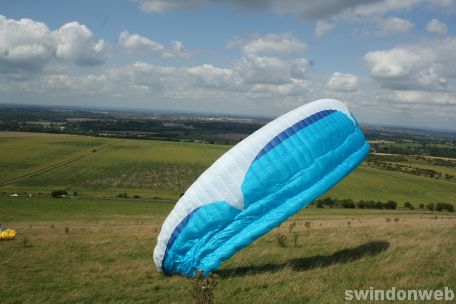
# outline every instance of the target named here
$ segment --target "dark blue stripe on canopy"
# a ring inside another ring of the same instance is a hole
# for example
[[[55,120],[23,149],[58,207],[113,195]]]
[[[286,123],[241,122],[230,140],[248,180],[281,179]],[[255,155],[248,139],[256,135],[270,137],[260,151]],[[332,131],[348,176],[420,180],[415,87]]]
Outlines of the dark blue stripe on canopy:
[[[168,241],[165,252],[162,262],[162,268],[165,273],[168,271],[164,268],[164,263],[167,256],[169,250],[178,236],[186,225],[192,216],[199,208],[196,208],[187,215],[179,224],[174,230],[171,235]]]
[[[258,154],[255,158],[254,162],[273,149],[282,142],[296,133],[300,130],[312,124],[336,111],[337,110],[323,110],[312,115],[296,123],[290,127],[280,133],[271,140]]]

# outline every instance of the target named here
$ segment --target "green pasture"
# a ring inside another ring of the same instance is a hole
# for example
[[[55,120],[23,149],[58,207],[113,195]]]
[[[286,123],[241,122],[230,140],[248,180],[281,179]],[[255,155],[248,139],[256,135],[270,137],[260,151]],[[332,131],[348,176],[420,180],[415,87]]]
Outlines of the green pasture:
[[[90,151],[100,146],[113,142],[113,139],[64,135],[49,135],[43,134],[40,136],[31,136],[3,137],[0,133],[0,183],[53,165],[60,162]]]
[[[345,289],[391,289],[440,289],[446,287],[456,290],[456,276],[454,254],[456,247],[454,232],[456,228],[456,216],[452,213],[421,211],[390,210],[330,209],[307,208],[228,260],[216,274],[218,284],[214,290],[216,303],[343,303]],[[192,303],[191,280],[178,276],[167,276],[157,272],[152,260],[152,253],[161,224],[174,204],[170,203],[127,201],[111,201],[96,199],[60,199],[29,197],[4,198],[0,199],[0,222],[18,230],[14,241],[0,241],[0,279],[1,303]],[[284,247],[277,240],[279,235],[286,237]],[[295,228],[290,232],[290,222],[296,222]]]
[[[0,186],[0,222],[18,231],[15,241],[0,241],[0,303],[192,303],[191,280],[178,276],[166,276],[157,272],[152,260],[152,252],[163,221],[182,192],[230,146],[177,142],[115,139],[62,135],[54,136],[36,134],[32,136],[10,134],[0,138],[1,167]],[[228,260],[217,273],[218,286],[214,290],[216,303],[343,303],[345,289],[388,289],[394,286],[399,289],[432,289],[448,287],[456,291],[455,242],[456,214],[416,210],[373,210],[326,208],[306,208],[292,218]],[[342,198],[420,203],[439,202],[456,202],[456,191],[454,182],[377,169],[362,165],[325,195]],[[67,198],[51,198],[49,192],[57,189],[69,190]],[[128,193],[129,199],[116,199],[118,193]],[[285,239],[284,245],[278,242],[279,236]],[[291,222],[297,226],[290,232]]]
[[[131,197],[137,195],[143,198],[176,200],[208,166],[209,166],[231,146],[165,141],[125,140],[66,135],[52,136],[39,134],[34,136],[0,137],[1,158],[0,163],[2,167],[0,183],[13,180],[0,187],[0,192],[4,192],[3,196],[15,193],[22,195],[26,193],[48,195],[52,190],[65,189],[72,195],[74,191],[81,197],[114,197],[121,193],[126,193]],[[387,201],[394,200],[402,203],[408,201],[418,204],[443,201],[456,202],[456,192],[454,182],[361,166],[327,194],[336,198],[344,198]],[[19,175],[24,178],[15,180]],[[79,155],[83,156],[74,160]]]

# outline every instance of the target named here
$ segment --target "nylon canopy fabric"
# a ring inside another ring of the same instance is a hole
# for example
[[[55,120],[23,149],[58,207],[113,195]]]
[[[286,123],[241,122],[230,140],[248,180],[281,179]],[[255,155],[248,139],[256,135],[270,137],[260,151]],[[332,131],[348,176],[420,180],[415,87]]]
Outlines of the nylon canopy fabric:
[[[153,257],[158,270],[167,273],[177,273],[190,277],[194,276],[196,270],[201,270],[205,276],[215,270],[227,259],[290,217],[327,191],[359,165],[368,153],[369,146],[354,117],[342,102],[331,99],[323,99],[304,105],[274,120],[252,134],[224,154],[195,181],[177,203],[165,221],[159,234]]]

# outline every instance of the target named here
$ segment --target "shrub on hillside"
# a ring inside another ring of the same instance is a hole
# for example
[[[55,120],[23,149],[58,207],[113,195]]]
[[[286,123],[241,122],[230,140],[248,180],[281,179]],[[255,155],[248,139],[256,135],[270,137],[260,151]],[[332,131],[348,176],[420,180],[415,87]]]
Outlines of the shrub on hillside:
[[[337,203],[337,200],[330,197],[325,197],[323,198],[317,199],[314,203],[317,208],[323,208],[326,206],[331,208],[332,207]]]
[[[366,202],[363,200],[361,200],[356,203],[356,207],[362,209],[366,208]]]
[[[414,209],[413,205],[409,202],[405,202],[404,204],[404,208],[413,209]]]
[[[57,198],[66,197],[68,194],[69,193],[65,190],[55,190],[51,192],[51,196],[55,198]]]
[[[454,212],[454,206],[452,204],[440,202],[436,204],[435,210],[438,211],[442,211],[446,210],[450,212]]]
[[[384,209],[384,208],[386,209],[385,205],[387,204],[384,203],[379,201],[375,203],[374,208],[377,209]]]
[[[344,199],[339,201],[340,206],[344,208],[356,208],[355,204],[352,199]]]
[[[397,205],[397,202],[390,200],[384,204],[384,208],[387,209],[396,209]]]

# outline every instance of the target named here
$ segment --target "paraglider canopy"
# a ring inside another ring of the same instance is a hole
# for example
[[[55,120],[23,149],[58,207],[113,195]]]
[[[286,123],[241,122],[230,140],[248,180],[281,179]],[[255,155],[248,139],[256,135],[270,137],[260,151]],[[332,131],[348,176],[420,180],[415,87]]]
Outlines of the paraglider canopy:
[[[176,273],[192,277],[196,270],[201,270],[205,276],[217,268],[228,258],[293,215],[332,187],[360,164],[369,151],[369,146],[353,115],[343,103],[337,100],[325,99],[306,104],[274,120],[255,132],[224,154],[196,180],[179,200],[163,225],[154,252],[154,261],[158,270],[168,273]]]

